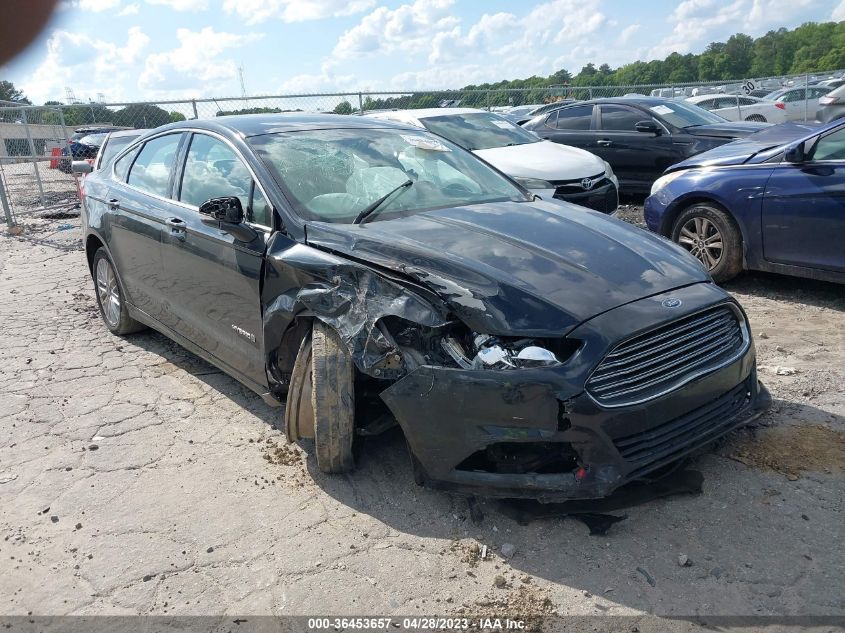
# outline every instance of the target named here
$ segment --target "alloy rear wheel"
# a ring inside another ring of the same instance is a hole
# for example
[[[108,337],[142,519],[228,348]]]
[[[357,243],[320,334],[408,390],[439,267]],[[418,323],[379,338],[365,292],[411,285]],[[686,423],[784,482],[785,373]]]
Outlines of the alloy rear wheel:
[[[95,252],[92,263],[92,274],[94,281],[96,298],[102,319],[112,333],[121,336],[145,329],[144,325],[132,318],[128,313],[122,289],[113,264],[105,250],[102,246]]]

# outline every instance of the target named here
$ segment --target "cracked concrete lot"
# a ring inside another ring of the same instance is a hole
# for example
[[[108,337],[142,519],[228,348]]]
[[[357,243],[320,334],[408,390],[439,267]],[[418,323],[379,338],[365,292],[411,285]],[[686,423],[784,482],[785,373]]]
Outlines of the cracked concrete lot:
[[[745,275],[728,287],[746,307],[756,336],[761,374],[775,398],[774,408],[751,429],[739,431],[693,461],[705,475],[704,494],[657,500],[632,509],[605,537],[591,537],[582,522],[549,518],[522,527],[502,514],[495,503],[482,503],[483,521],[473,524],[465,499],[415,487],[401,435],[395,433],[367,442],[356,473],[332,478],[319,472],[307,450],[287,445],[279,430],[282,414],[224,374],[158,334],[149,331],[120,340],[102,326],[80,244],[78,221],[31,221],[21,236],[0,236],[0,604],[0,614],[454,614],[489,610],[566,614],[771,615],[843,615],[845,582],[843,444],[845,426],[845,291],[843,287],[775,276]],[[515,547],[508,560],[500,554],[505,543]]]

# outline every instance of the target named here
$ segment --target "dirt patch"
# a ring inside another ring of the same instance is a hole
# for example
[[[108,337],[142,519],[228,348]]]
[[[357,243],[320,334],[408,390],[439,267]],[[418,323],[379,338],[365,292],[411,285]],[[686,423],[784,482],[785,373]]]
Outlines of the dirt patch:
[[[755,468],[772,470],[784,474],[790,479],[796,479],[803,472],[845,472],[845,433],[820,425],[803,425],[774,428],[758,431],[755,436],[747,436],[734,445],[728,457]]]
[[[302,465],[302,452],[292,444],[282,443],[277,443],[271,439],[267,439],[265,444],[264,459],[271,464],[289,466]]]
[[[543,631],[544,618],[557,615],[554,604],[547,592],[536,586],[529,584],[523,584],[518,587],[509,591],[504,596],[493,594],[475,601],[474,606],[459,608],[459,612],[471,613],[479,618],[524,620],[524,631]]]

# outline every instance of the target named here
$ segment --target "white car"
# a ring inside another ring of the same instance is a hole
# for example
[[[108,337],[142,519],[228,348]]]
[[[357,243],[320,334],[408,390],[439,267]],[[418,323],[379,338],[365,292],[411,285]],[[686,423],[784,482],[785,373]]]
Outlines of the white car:
[[[817,119],[820,98],[832,90],[830,87],[811,85],[781,89],[766,95],[764,99],[784,104],[788,121],[812,121]]]
[[[432,108],[371,113],[364,116],[407,124],[426,129],[468,149],[542,198],[549,199],[554,198],[594,209],[606,213],[614,213],[618,205],[618,181],[609,164],[590,152],[544,140],[501,116],[482,110],[467,108]]]
[[[787,122],[786,105],[782,103],[743,95],[722,95],[709,95],[690,97],[686,101],[712,112],[730,121],[745,121],[768,122],[776,124]]]

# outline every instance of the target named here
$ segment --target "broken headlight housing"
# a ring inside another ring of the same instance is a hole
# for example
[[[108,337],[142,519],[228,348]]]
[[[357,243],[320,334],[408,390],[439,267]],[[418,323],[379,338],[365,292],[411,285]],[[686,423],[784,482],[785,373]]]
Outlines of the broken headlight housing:
[[[468,346],[465,336],[463,343],[458,337],[448,336],[441,339],[441,345],[446,354],[461,367],[465,369],[498,369],[502,370],[526,368],[553,367],[563,364],[578,347],[555,345],[561,349],[556,352],[549,348],[545,341],[529,338],[498,337],[485,334],[472,333]],[[559,357],[561,350],[566,354],[564,358]]]

